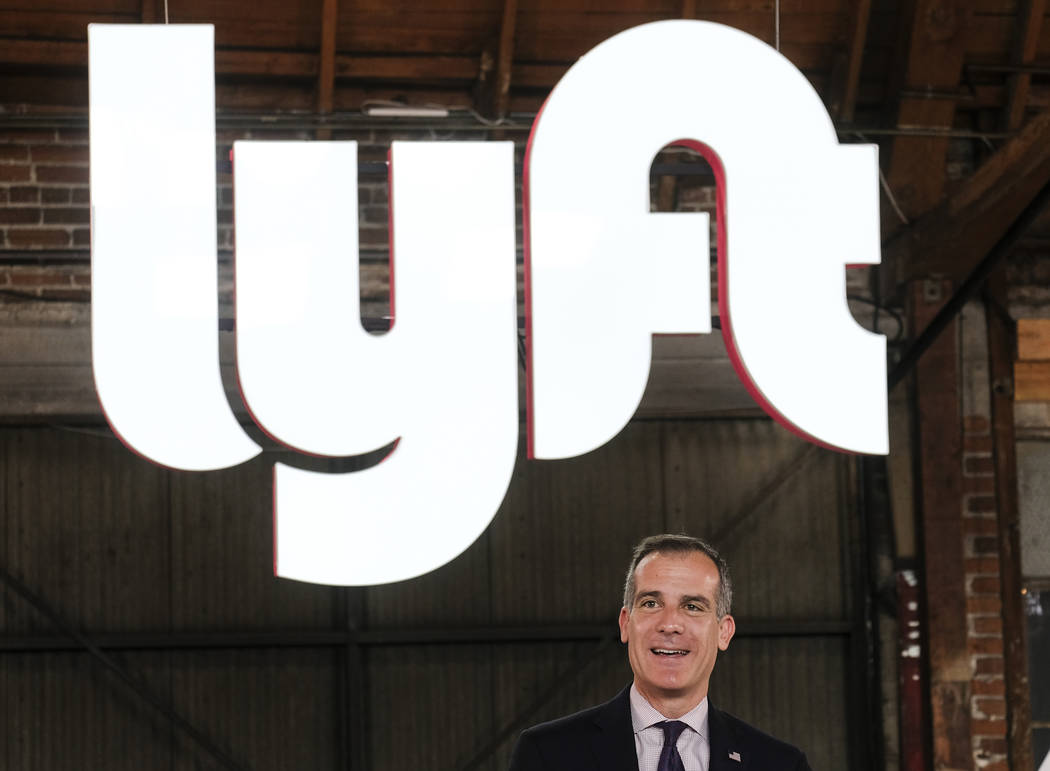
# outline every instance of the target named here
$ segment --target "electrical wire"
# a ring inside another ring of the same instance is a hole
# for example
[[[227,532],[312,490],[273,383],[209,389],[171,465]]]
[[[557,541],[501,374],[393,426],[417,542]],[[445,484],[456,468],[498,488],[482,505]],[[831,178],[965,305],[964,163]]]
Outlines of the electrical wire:
[[[870,306],[874,308],[873,323],[873,331],[877,333],[879,330],[878,318],[881,313],[885,313],[896,322],[897,328],[895,334],[888,342],[894,344],[902,342],[904,333],[904,322],[902,316],[896,311],[883,305],[871,298],[859,295],[847,294],[847,300],[851,302],[856,302]]]
[[[879,170],[879,175],[880,185],[891,205],[903,225],[910,225],[910,222],[900,207],[886,179],[880,165]],[[859,132],[853,132],[854,136],[865,142],[869,141],[863,133]],[[986,137],[984,141],[988,141]]]
[[[775,5],[775,47],[778,52],[780,51],[780,0],[776,0]]]

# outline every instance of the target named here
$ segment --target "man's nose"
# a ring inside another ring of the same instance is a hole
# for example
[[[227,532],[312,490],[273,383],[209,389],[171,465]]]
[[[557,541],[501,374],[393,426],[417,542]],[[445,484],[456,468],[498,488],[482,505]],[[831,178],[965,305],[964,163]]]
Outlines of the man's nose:
[[[659,631],[669,633],[681,633],[684,628],[677,609],[673,608],[666,608],[660,615],[658,622],[658,627]]]

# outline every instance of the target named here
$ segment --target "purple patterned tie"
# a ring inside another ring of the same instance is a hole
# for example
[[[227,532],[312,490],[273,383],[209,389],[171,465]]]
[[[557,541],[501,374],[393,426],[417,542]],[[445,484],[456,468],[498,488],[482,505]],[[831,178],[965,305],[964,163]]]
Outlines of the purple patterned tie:
[[[680,721],[665,721],[658,724],[664,732],[664,742],[656,771],[685,771],[683,761],[676,747],[676,743],[683,730],[687,727],[685,723]]]

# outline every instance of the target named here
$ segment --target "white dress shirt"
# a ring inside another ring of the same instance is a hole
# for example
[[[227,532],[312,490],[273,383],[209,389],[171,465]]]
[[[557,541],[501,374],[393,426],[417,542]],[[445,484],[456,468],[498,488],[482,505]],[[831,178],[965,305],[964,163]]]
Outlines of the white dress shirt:
[[[664,741],[664,733],[659,723],[672,719],[664,716],[643,697],[633,683],[629,691],[631,714],[639,771],[656,771]],[[708,735],[708,701],[706,696],[694,709],[677,719],[689,726],[681,732],[676,745],[686,771],[708,771],[710,758],[710,747]]]

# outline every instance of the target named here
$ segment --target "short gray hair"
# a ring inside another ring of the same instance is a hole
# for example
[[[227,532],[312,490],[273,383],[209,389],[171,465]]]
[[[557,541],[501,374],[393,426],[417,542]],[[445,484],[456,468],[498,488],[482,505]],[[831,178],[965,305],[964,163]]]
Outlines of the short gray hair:
[[[660,534],[646,537],[635,547],[625,579],[623,605],[630,612],[632,608],[636,592],[635,575],[636,569],[640,561],[651,553],[673,553],[680,554],[696,551],[705,555],[713,561],[717,568],[719,576],[719,590],[716,599],[716,612],[719,620],[730,613],[732,598],[732,583],[727,563],[715,548],[702,539],[683,534]]]

